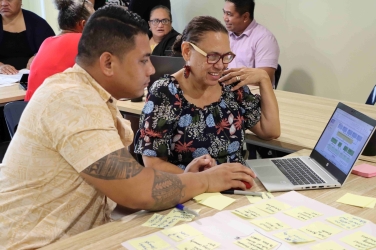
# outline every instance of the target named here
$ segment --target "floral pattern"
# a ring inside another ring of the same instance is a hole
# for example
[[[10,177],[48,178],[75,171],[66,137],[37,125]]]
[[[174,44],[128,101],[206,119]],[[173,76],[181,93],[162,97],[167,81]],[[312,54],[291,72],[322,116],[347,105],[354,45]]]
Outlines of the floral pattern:
[[[245,130],[254,126],[261,119],[260,96],[251,94],[247,85],[236,91],[231,91],[231,86],[222,86],[222,95],[219,101],[202,108],[197,107],[186,100],[178,83],[174,77],[167,75],[165,77],[155,82],[150,89],[140,120],[140,127],[135,138],[135,153],[150,156],[167,157],[168,161],[184,169],[193,159],[208,153],[220,164],[226,162],[238,162],[245,164],[242,154],[242,147],[245,135]]]

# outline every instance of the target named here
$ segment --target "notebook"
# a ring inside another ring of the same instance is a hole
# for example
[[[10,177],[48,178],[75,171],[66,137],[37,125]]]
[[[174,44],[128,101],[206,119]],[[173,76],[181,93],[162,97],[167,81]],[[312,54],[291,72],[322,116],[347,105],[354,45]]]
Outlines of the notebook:
[[[341,187],[349,176],[356,161],[374,132],[376,124],[375,120],[349,107],[342,103],[339,103],[314,148],[310,156],[304,156],[289,158],[247,160],[246,163],[256,174],[259,179],[266,189],[271,192],[278,191],[335,188]]]

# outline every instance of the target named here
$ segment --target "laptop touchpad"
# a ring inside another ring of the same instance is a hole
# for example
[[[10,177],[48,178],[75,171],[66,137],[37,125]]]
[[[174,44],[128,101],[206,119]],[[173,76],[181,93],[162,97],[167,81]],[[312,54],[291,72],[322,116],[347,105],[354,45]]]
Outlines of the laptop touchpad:
[[[272,166],[260,166],[252,169],[256,172],[257,176],[268,177],[283,176],[283,175],[276,167]]]

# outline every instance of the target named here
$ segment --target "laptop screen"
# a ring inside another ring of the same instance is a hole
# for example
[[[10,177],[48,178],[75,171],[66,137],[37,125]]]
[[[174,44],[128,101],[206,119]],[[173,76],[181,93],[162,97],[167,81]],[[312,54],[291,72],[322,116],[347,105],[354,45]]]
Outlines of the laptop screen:
[[[335,111],[329,121],[324,131],[316,145],[314,150],[322,156],[318,159],[314,158],[334,176],[336,177],[341,184],[345,180],[362,150],[371,136],[375,126],[375,121],[361,113],[341,103],[339,103]]]

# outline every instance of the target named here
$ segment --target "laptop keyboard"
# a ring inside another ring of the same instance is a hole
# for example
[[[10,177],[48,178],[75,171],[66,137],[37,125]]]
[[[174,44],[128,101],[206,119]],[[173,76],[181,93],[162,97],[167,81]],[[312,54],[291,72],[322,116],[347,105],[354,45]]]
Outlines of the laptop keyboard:
[[[277,159],[271,161],[278,167],[278,168],[291,182],[294,185],[317,184],[324,183],[324,181],[304,163],[301,159],[297,158],[287,158],[285,159]]]

